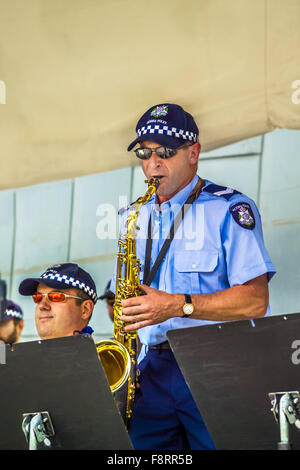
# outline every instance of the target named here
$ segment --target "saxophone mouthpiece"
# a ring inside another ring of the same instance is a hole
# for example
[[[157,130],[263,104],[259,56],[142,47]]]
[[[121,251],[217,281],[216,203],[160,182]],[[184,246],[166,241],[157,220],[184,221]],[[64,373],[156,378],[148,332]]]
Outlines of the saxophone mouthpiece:
[[[156,189],[157,189],[160,183],[160,178],[162,177],[158,176],[157,177],[153,177],[148,180],[145,180],[145,184],[146,183],[149,185],[154,185]]]

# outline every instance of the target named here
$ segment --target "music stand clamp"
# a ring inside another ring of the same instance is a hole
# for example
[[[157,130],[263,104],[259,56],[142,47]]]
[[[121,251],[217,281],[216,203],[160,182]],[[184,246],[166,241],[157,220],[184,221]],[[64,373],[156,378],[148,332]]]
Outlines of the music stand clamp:
[[[56,447],[53,438],[55,434],[53,426],[50,415],[47,411],[43,411],[45,412],[23,413],[22,429],[24,433],[29,446],[29,450],[37,450],[46,449],[50,450]]]
[[[288,392],[276,392],[268,394],[271,401],[272,407],[271,411],[273,412],[276,422],[279,422],[280,430],[280,442],[277,443],[277,450],[291,450],[292,448],[289,437],[289,425],[295,424],[296,428],[300,430],[300,395],[299,391],[290,391]]]

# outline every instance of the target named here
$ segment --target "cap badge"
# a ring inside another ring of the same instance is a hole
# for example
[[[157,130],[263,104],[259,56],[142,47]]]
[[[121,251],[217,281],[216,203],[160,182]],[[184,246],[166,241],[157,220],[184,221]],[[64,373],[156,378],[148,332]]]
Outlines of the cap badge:
[[[157,106],[152,110],[151,115],[152,116],[156,118],[163,117],[161,116],[166,116],[168,113],[168,106],[164,105],[160,106]]]

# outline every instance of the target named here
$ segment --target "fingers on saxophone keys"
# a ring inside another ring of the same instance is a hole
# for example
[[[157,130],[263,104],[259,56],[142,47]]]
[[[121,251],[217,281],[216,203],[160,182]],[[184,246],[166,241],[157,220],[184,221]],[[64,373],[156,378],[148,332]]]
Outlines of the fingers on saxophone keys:
[[[132,306],[134,307],[126,307],[122,308],[122,314],[125,315],[136,315],[140,313],[140,311],[141,307],[137,306]]]
[[[141,322],[134,322],[130,324],[125,326],[125,331],[134,331],[139,329],[145,326],[147,326],[148,323],[144,321],[139,321]]]
[[[136,323],[142,321],[141,315],[140,314],[136,315],[136,314],[134,315],[123,315],[120,317],[121,321],[128,322],[132,322]]]

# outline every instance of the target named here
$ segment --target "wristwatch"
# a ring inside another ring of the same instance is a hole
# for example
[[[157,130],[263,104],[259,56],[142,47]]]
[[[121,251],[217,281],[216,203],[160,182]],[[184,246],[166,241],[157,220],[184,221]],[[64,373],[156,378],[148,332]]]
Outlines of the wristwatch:
[[[190,316],[194,311],[194,306],[192,302],[191,296],[188,294],[184,294],[185,296],[185,303],[182,308],[183,312],[183,317],[190,317]]]

